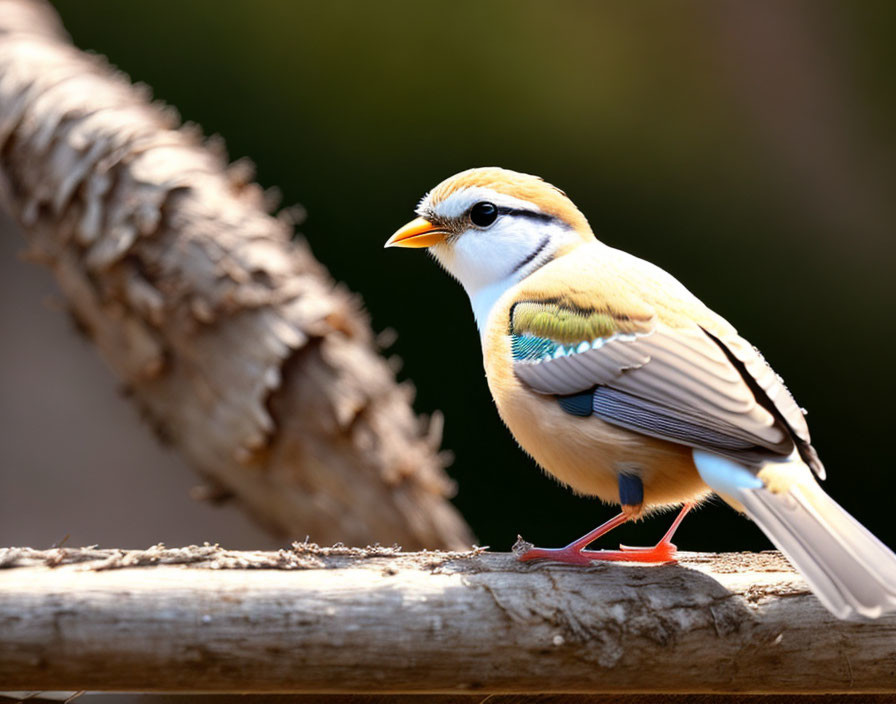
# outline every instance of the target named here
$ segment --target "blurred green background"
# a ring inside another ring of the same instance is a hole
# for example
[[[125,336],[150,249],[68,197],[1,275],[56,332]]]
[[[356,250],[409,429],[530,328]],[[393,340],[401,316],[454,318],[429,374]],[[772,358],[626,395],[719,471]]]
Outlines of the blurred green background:
[[[333,274],[363,296],[376,329],[393,328],[400,334],[392,350],[405,361],[401,375],[416,384],[418,412],[440,409],[446,415],[445,445],[457,457],[450,471],[459,484],[457,503],[483,543],[507,550],[518,532],[540,545],[561,545],[610,516],[612,509],[573,495],[544,476],[518,448],[498,419],[485,384],[473,318],[464,292],[420,252],[382,250],[383,241],[406,220],[424,192],[453,172],[479,165],[500,165],[541,175],[565,190],[590,219],[599,237],[669,269],[759,347],[807,409],[816,446],[829,470],[828,490],[892,547],[896,542],[892,505],[896,482],[891,446],[894,390],[894,245],[896,166],[895,5],[887,2],[442,2],[287,2],[283,0],[121,3],[117,0],[83,0],[55,3],[77,46],[102,54],[206,131],[224,136],[232,159],[248,155],[256,164],[261,185],[281,188],[285,204],[301,203],[310,215],[300,231]],[[762,549],[770,546],[758,530],[726,507],[706,507],[684,523],[676,543],[687,549]],[[625,543],[651,543],[665,530],[666,518],[618,530]]]

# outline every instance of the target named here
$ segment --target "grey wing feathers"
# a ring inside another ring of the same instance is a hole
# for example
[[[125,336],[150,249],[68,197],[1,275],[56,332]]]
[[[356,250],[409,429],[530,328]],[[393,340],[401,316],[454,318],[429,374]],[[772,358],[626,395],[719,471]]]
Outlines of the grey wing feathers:
[[[653,436],[717,452],[754,464],[773,455],[789,455],[795,443],[808,448],[817,463],[817,458],[808,443],[808,432],[803,415],[783,384],[757,352],[736,334],[722,341],[699,328],[673,329],[658,324],[651,332],[615,336],[590,349],[540,361],[516,361],[513,367],[518,377],[531,388],[544,394],[573,394],[600,386],[618,393],[608,396],[595,397],[595,413],[605,420]]]
[[[615,337],[605,342],[600,348],[577,354],[557,357],[544,362],[515,362],[513,367],[518,377],[533,389],[541,393],[562,395],[571,394],[588,389],[597,384],[610,385],[617,381],[622,374],[647,364],[650,360],[650,356],[643,348],[631,344],[620,337]]]
[[[758,466],[768,459],[768,450],[757,446],[754,440],[737,428],[716,420],[678,409],[669,409],[654,403],[608,387],[597,387],[592,393],[592,414],[608,422],[653,437],[673,441],[699,449],[707,449],[726,457]]]
[[[790,431],[799,453],[808,466],[823,480],[826,475],[824,467],[811,443],[809,431],[804,412],[798,405],[784,384],[783,380],[773,371],[759,351],[742,338],[735,335],[726,337],[724,341],[709,335],[728,356],[734,366],[738,368],[746,381],[753,388],[754,394],[764,399],[783,425]]]
[[[749,375],[762,390],[786,422],[793,434],[798,438],[807,442],[809,441],[809,431],[803,412],[787,389],[782,380],[772,369],[758,350],[741,337],[733,336],[722,341],[715,338],[718,344],[726,349],[742,364]]]

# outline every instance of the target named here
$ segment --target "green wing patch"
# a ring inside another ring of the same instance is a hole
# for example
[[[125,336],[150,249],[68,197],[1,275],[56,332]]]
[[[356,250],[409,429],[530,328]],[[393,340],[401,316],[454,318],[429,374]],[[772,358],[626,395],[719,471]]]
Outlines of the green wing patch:
[[[644,324],[627,316],[621,316],[605,311],[583,310],[552,302],[541,302],[523,301],[514,305],[511,315],[511,334],[516,336],[529,335],[539,338],[551,340],[564,345],[575,345],[582,342],[608,338],[615,334],[646,331]]]

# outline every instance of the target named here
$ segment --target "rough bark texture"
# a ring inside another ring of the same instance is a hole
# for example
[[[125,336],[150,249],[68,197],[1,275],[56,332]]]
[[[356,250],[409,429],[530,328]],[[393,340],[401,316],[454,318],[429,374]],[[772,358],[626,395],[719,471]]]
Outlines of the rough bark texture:
[[[896,692],[896,617],[861,624],[836,621],[813,597],[800,577],[778,553],[711,555],[685,552],[679,565],[656,566],[605,564],[584,569],[516,562],[512,555],[479,552],[403,554],[393,549],[322,548],[298,543],[277,553],[226,551],[214,546],[138,551],[0,549],[0,602],[0,682],[10,689],[58,690],[388,692]]]
[[[358,300],[336,285],[304,245],[291,243],[291,224],[268,214],[264,195],[245,164],[227,166],[220,146],[203,142],[196,128],[181,127],[173,111],[149,102],[147,94],[101,60],[71,47],[50,5],[22,0],[0,0],[0,198],[28,234],[30,255],[51,268],[71,310],[160,435],[170,440],[210,482],[210,497],[234,495],[253,516],[279,535],[331,541],[399,543],[407,547],[458,547],[471,544],[472,534],[446,498],[452,490],[439,454],[440,426],[437,418],[426,426],[410,409],[412,389],[397,384],[386,360],[380,357]]]

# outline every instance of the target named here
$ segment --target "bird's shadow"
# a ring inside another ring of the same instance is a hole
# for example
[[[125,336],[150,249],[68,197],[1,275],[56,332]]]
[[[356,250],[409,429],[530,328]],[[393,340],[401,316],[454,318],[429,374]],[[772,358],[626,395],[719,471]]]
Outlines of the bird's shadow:
[[[699,569],[680,563],[654,564],[632,564],[609,562],[580,566],[549,562],[521,562],[512,554],[483,553],[472,559],[482,563],[482,570],[463,568],[466,583],[484,587],[497,605],[511,620],[539,629],[550,628],[556,642],[589,644],[589,653],[603,665],[612,665],[630,643],[645,639],[658,644],[671,646],[696,629],[706,629],[715,637],[735,636],[757,625],[755,612],[741,594],[730,591],[720,582]]]

